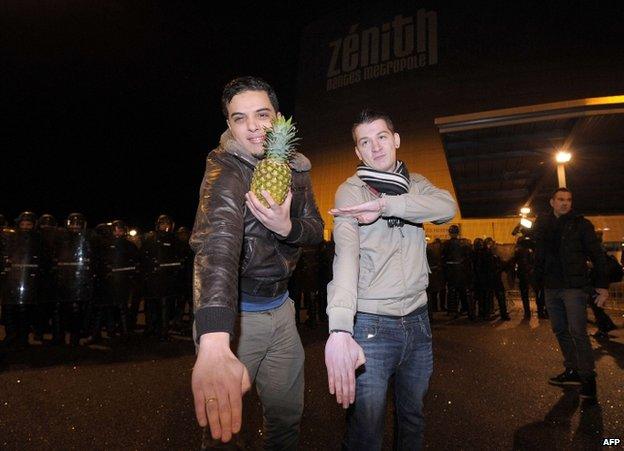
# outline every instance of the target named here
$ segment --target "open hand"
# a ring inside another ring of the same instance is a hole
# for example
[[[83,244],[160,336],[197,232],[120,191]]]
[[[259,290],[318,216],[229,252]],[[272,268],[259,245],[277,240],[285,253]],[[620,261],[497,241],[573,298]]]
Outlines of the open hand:
[[[225,332],[217,332],[201,335],[197,359],[192,372],[192,388],[196,417],[201,428],[209,424],[212,438],[224,442],[228,442],[232,436],[240,431],[242,420],[242,396],[251,386],[248,372],[246,368],[229,349],[229,334]]]
[[[336,402],[346,408],[355,401],[355,370],[366,361],[363,350],[350,334],[345,332],[333,332],[328,339],[325,348],[325,361],[328,373],[329,394],[336,395]]]
[[[335,208],[328,211],[330,215],[337,216],[352,217],[357,219],[358,223],[363,224],[369,224],[375,222],[382,214],[385,207],[385,199],[382,197],[350,207]]]

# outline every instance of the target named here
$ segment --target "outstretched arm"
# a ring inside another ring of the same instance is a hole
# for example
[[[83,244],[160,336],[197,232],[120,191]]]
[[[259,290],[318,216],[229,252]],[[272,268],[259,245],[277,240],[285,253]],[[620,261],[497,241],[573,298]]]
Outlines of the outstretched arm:
[[[359,266],[360,246],[358,225],[353,219],[346,217],[337,217],[334,223],[335,254],[333,264],[333,279],[328,286],[328,312],[330,334],[325,349],[325,361],[328,373],[328,384],[330,393],[336,396],[336,401],[346,409],[355,399],[355,370],[365,362],[365,357],[362,349],[352,337],[354,317],[357,309],[357,286],[359,274]],[[360,197],[348,187],[343,185],[338,190],[336,197],[336,204],[337,208],[360,202]]]
[[[331,215],[356,218],[360,224],[372,223],[381,216],[388,217],[397,217],[411,222],[420,223],[428,222],[441,223],[447,222],[455,216],[457,208],[456,202],[447,191],[437,188],[426,179],[422,178],[412,182],[408,193],[395,196],[385,196],[359,204],[337,207],[329,211]]]

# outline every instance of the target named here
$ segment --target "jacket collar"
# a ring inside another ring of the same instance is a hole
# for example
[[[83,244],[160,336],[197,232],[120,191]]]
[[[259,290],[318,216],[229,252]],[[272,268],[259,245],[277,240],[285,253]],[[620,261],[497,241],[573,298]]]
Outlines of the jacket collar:
[[[555,220],[567,221],[573,219],[582,218],[583,216],[582,214],[574,210],[572,210],[567,213],[557,218],[554,214],[555,213],[551,214],[552,218]]]
[[[220,147],[226,152],[241,160],[254,168],[261,160],[247,153],[237,141],[233,137],[229,129],[222,133],[220,140]],[[290,164],[291,169],[297,172],[305,172],[311,170],[311,163],[308,158],[296,151]]]

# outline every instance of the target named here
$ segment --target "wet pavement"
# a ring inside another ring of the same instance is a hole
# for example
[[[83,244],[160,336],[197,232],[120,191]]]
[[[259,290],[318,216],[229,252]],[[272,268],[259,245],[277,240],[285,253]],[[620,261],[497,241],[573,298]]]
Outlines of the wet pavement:
[[[546,384],[547,378],[561,371],[562,359],[547,320],[522,321],[517,301],[510,322],[491,321],[472,323],[464,317],[454,320],[441,313],[435,313],[432,322],[434,337],[434,372],[425,404],[426,429],[425,446],[433,450],[452,449],[478,450],[531,449],[537,450],[600,449],[604,438],[624,438],[624,319],[621,311],[608,311],[619,327],[607,342],[591,339],[596,359],[600,405],[591,407],[580,404],[577,390],[564,391]],[[190,378],[195,351],[190,339],[179,337],[165,344],[136,335],[126,342],[111,340],[100,346],[61,348],[45,345],[34,345],[22,350],[0,349],[0,450],[83,450],[87,449],[128,450],[199,450],[202,432],[195,424],[190,387]],[[306,401],[303,419],[300,450],[338,450],[344,429],[344,412],[328,394],[323,357],[326,328],[323,323],[315,330],[301,324],[300,330],[306,353]],[[261,411],[257,396],[253,392],[246,397],[244,430],[240,439],[247,449],[259,449],[261,441]],[[391,449],[393,428],[392,409],[389,402],[384,449]]]

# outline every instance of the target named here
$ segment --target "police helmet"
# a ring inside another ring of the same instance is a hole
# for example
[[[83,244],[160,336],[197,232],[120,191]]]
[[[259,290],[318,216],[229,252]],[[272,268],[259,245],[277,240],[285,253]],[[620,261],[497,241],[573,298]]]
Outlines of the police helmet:
[[[67,227],[76,226],[80,227],[81,229],[85,229],[87,224],[86,218],[83,214],[78,212],[75,212],[68,215],[66,223]]]
[[[112,223],[111,224],[113,229],[115,228],[119,228],[127,232],[128,228],[128,227],[125,221],[119,219],[112,221]]]
[[[25,212],[21,212],[15,220],[15,224],[18,225],[23,221],[28,221],[33,223],[33,226],[36,222],[36,216],[33,212],[29,211],[23,211]]]
[[[40,228],[53,228],[57,226],[57,222],[54,216],[50,214],[44,214],[39,217],[39,218],[37,222],[37,227]]]
[[[167,230],[167,231],[171,231],[175,228],[175,224],[169,215],[165,214],[161,214],[157,219],[155,224],[155,228],[158,232],[160,229],[159,225],[164,224],[168,225]]]
[[[95,233],[104,238],[109,238],[112,234],[112,228],[110,224],[108,223],[99,223],[101,224],[97,224],[94,228]]]

